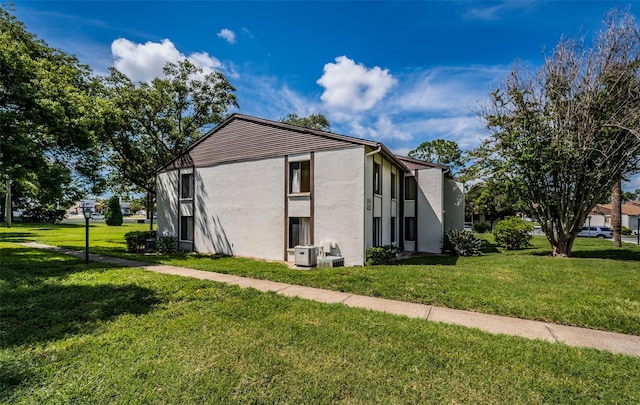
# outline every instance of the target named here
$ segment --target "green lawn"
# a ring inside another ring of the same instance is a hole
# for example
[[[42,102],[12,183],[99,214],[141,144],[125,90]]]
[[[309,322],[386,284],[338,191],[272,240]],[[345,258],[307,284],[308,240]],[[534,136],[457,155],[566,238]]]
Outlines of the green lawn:
[[[103,224],[94,224],[91,228],[92,251],[205,270],[239,275],[406,301],[544,321],[640,335],[640,249],[637,245],[627,244],[621,249],[613,249],[611,241],[581,238],[576,241],[573,259],[563,259],[547,257],[548,245],[543,237],[534,237],[534,247],[523,251],[501,252],[490,244],[486,255],[481,257],[461,258],[431,256],[411,259],[394,266],[351,267],[330,269],[296,270],[279,263],[252,260],[243,258],[213,257],[190,254],[179,254],[168,256],[147,256],[126,254],[123,234],[134,229],[145,229],[148,225],[128,224],[122,227],[108,227]],[[10,229],[0,228],[0,241],[35,240],[53,245],[84,249],[84,225],[31,226],[21,225]]]
[[[334,305],[329,305],[216,283],[94,263],[85,266],[80,259],[0,241],[0,403],[48,404],[79,403],[166,403],[177,404],[228,403],[570,403],[640,403],[640,358],[506,336],[490,335],[477,330]],[[28,229],[15,228],[12,232],[29,233]]]

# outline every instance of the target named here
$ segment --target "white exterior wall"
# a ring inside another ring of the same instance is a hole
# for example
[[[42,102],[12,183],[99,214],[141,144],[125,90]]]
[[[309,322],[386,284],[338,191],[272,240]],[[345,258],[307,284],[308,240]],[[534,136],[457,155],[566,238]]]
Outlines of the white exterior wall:
[[[364,265],[364,221],[365,201],[363,197],[365,188],[364,146],[358,146],[351,148],[314,153],[314,241],[316,246],[321,246],[323,241],[330,241],[336,243],[331,253],[343,255],[346,266]]]
[[[158,236],[178,236],[178,218],[179,186],[178,188],[179,180],[178,170],[174,170],[158,174],[157,179],[157,222]]]
[[[221,253],[274,260],[282,260],[284,249],[284,158],[275,158],[256,161],[227,164],[214,167],[197,169],[195,179],[194,247],[197,252]]]
[[[464,193],[462,184],[452,179],[445,177],[444,200],[444,231],[445,233],[453,229],[464,229],[465,204]]]
[[[418,210],[417,217],[417,233],[418,245],[416,250],[422,252],[441,253],[443,245],[443,232],[444,228],[443,219],[443,203],[444,199],[443,178],[442,169],[438,168],[418,169],[417,190],[417,206]]]

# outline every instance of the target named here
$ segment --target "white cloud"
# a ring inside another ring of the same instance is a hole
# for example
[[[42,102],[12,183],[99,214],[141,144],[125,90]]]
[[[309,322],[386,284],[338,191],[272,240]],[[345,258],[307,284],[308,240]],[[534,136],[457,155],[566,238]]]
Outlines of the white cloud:
[[[217,34],[218,37],[222,38],[228,42],[230,44],[235,44],[236,42],[236,36],[235,32],[226,28],[224,28],[218,33]]]
[[[369,69],[361,64],[357,64],[345,56],[335,58],[336,63],[327,63],[324,67],[324,73],[317,83],[325,88],[321,98],[327,107],[359,112],[369,110],[386,95],[389,90],[397,81],[387,70],[376,67]]]
[[[120,71],[129,77],[132,81],[149,81],[156,77],[163,76],[162,68],[168,62],[175,62],[186,59],[203,69],[203,73],[206,74],[222,68],[222,63],[216,58],[205,52],[199,53],[193,53],[187,56],[180,52],[168,38],[159,43],[150,41],[143,44],[137,44],[125,38],[120,38],[113,41],[111,47],[111,52],[115,59],[114,66]]]

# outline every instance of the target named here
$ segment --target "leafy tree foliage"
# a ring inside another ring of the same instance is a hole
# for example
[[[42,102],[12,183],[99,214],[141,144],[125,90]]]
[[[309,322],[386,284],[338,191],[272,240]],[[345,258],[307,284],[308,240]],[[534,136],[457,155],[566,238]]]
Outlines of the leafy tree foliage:
[[[109,226],[121,226],[123,223],[123,218],[120,204],[118,196],[114,195],[108,200],[107,209],[105,215],[105,223]]]
[[[485,175],[496,174],[506,176],[515,184],[514,191],[527,204],[527,208],[539,222],[549,241],[554,255],[569,256],[575,239],[591,209],[612,190],[614,184],[623,176],[637,172],[640,165],[640,41],[639,30],[632,15],[613,11],[606,19],[606,29],[597,36],[590,47],[580,40],[565,39],[561,41],[539,70],[533,74],[517,65],[501,87],[491,94],[491,100],[481,113],[493,133],[478,154],[485,165]]]
[[[432,141],[426,141],[420,144],[416,149],[412,150],[408,153],[408,156],[415,159],[427,161],[438,164],[449,166],[454,173],[458,171],[464,166],[466,159],[456,142],[442,139],[437,139]]]
[[[325,131],[327,132],[330,131],[330,122],[323,114],[317,113],[310,114],[308,117],[300,117],[295,113],[289,113],[285,118],[281,119],[281,122],[306,128],[311,129]]]
[[[10,178],[14,196],[24,205],[39,206],[62,206],[77,199],[86,192],[98,192],[102,184],[98,171],[100,164],[96,135],[101,127],[101,114],[104,108],[103,101],[94,96],[98,85],[91,77],[89,68],[79,63],[76,57],[52,48],[32,34],[6,9],[0,6],[0,133],[0,176],[3,181]]]
[[[513,216],[529,211],[524,201],[518,198],[518,193],[515,189],[517,185],[504,176],[494,176],[472,185],[465,195],[465,213],[466,217],[471,218],[476,214],[484,215],[485,219],[491,223],[498,219]]]
[[[150,82],[134,82],[113,67],[109,76],[104,78],[105,96],[112,106],[107,129],[104,134],[104,141],[108,146],[107,159],[112,168],[111,183],[123,186],[119,191],[145,192],[147,196],[147,215],[152,216],[156,190],[155,171],[173,158],[181,151],[200,138],[206,129],[222,121],[227,110],[237,105],[234,89],[220,71],[204,74],[202,69],[186,60],[177,63],[167,63],[164,68],[164,77],[156,78]]]

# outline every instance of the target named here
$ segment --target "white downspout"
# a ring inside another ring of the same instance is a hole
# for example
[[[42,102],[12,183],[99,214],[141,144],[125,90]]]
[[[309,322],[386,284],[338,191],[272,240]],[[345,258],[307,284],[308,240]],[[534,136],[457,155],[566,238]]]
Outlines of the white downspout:
[[[381,144],[377,149],[373,151],[368,153],[365,155],[366,157],[379,153],[381,150]]]

